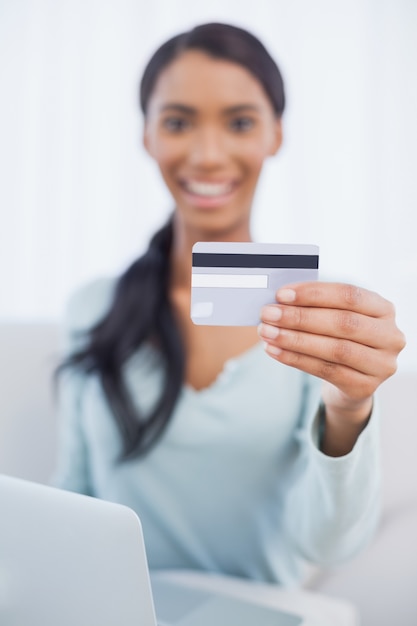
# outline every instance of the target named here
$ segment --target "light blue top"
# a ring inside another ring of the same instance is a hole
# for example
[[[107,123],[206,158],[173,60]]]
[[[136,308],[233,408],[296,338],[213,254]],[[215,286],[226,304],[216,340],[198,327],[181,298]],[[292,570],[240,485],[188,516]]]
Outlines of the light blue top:
[[[184,385],[174,413],[162,438],[153,450],[142,458],[120,463],[117,459],[121,449],[119,432],[96,376],[70,372],[64,373],[61,384],[60,448],[54,485],[128,505],[136,511],[142,523],[150,568],[183,568],[209,571],[290,585],[301,582],[303,559],[322,565],[336,563],[353,555],[370,539],[378,519],[380,471],[379,467],[378,420],[374,414],[351,452],[343,457],[331,458],[320,452],[316,446],[317,412],[320,396],[320,380],[280,364],[265,354],[261,343],[228,362],[217,380],[200,392]],[[69,349],[74,349],[80,340],[76,332],[88,328],[104,315],[112,296],[114,281],[101,280],[81,290],[73,297],[68,310]],[[163,381],[158,353],[147,345],[133,357],[125,368],[126,382],[134,400],[145,413],[157,400]]]

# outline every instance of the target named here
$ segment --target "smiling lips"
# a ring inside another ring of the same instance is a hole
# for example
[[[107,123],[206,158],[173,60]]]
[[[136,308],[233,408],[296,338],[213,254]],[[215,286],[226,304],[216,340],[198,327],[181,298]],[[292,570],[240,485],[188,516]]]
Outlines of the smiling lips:
[[[188,180],[182,182],[182,186],[192,202],[198,206],[205,206],[209,207],[214,206],[218,206],[227,200],[229,196],[236,186],[236,183],[230,182],[213,182]]]
[[[184,184],[186,191],[195,195],[210,197],[223,196],[228,194],[232,190],[233,184],[229,182],[227,183],[216,183],[196,181],[186,181]]]

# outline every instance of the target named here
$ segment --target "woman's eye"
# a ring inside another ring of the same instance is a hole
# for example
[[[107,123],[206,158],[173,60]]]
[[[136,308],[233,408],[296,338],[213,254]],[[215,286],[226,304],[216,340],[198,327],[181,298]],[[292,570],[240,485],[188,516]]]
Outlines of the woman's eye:
[[[163,119],[163,127],[171,132],[181,132],[189,126],[189,122],[185,119],[180,117],[171,117]]]
[[[232,120],[231,119],[230,125],[231,129],[236,132],[244,132],[249,130],[253,128],[254,124],[254,120],[252,118],[246,117],[239,117]]]

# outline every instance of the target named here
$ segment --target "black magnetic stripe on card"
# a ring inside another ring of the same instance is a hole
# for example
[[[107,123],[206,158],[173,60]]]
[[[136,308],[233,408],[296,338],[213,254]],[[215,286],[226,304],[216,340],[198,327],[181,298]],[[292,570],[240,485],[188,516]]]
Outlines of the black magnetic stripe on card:
[[[306,269],[318,269],[319,265],[319,255],[296,255],[252,254],[209,253],[192,253],[192,263],[194,267],[205,267],[228,268],[232,267],[241,268],[283,268]]]

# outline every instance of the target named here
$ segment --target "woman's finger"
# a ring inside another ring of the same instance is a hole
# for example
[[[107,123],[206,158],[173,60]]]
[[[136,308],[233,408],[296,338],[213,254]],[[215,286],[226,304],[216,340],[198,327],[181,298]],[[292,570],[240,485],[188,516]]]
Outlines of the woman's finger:
[[[345,310],[359,313],[373,317],[392,317],[396,313],[393,304],[375,292],[349,284],[340,283],[318,282],[308,282],[289,285],[277,291],[276,298],[278,303],[293,304],[304,307],[313,307]]]
[[[359,372],[385,379],[396,371],[396,354],[383,350],[379,350],[357,342],[342,338],[314,334],[277,327],[265,324],[261,324],[258,329],[260,337],[276,348],[313,357],[326,361],[346,366]]]
[[[345,365],[323,360],[312,356],[280,349],[271,344],[267,344],[265,349],[267,353],[281,363],[298,369],[328,382],[332,384],[353,400],[361,400],[370,397],[381,383],[381,379],[377,377],[360,372]],[[279,350],[278,355],[275,350]]]
[[[387,348],[396,349],[403,337],[399,330],[394,328],[392,320],[383,318],[379,319],[348,310],[334,309],[326,309],[302,306],[280,305],[264,306],[261,312],[261,320],[266,323],[281,328],[285,328],[325,336],[348,339],[352,341],[376,348]]]

